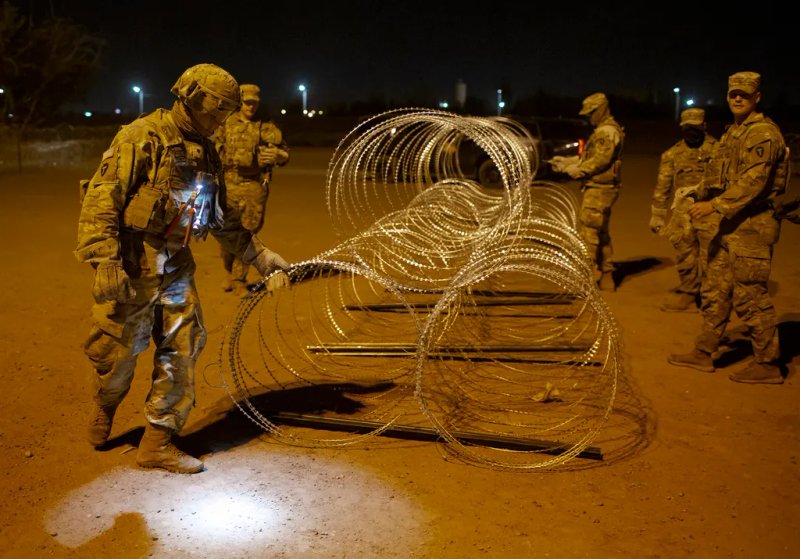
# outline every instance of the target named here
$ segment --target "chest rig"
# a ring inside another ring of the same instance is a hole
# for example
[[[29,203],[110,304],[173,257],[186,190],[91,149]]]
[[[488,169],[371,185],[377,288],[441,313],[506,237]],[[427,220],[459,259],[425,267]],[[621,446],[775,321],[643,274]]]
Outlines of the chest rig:
[[[701,183],[703,179],[706,167],[711,159],[713,145],[709,142],[705,141],[702,145],[696,148],[692,148],[682,142],[680,143],[675,151],[674,164],[674,188],[677,189],[685,187],[691,187]]]
[[[704,182],[712,193],[718,194],[724,191],[754,164],[764,161],[763,152],[774,151],[774,164],[767,179],[770,187],[764,194],[770,198],[781,195],[785,192],[790,176],[790,165],[789,150],[785,145],[778,128],[771,119],[760,114],[755,117],[736,127],[731,127],[726,130],[719,142],[704,177]],[[762,147],[760,152],[758,143],[746,149],[748,142],[748,134],[754,134],[757,127],[763,132],[765,126],[769,126],[774,132],[771,136],[771,145]]]
[[[181,240],[185,246],[191,237],[204,238],[211,229],[219,229],[222,224],[222,209],[220,201],[222,179],[220,175],[221,167],[216,151],[211,143],[201,138],[196,141],[185,139],[178,129],[167,116],[166,111],[157,111],[145,117],[153,127],[147,132],[151,135],[150,154],[145,163],[146,172],[135,191],[129,194],[124,212],[124,227],[157,235],[166,240]]]
[[[225,125],[225,137],[223,163],[226,170],[235,169],[241,174],[256,174],[260,171],[257,160],[257,149],[260,142],[260,123],[251,121],[241,118],[229,118]]]
[[[598,126],[598,132],[600,127],[608,127],[613,129],[615,134],[619,136],[619,141],[614,149],[612,157],[612,164],[607,168],[590,177],[586,184],[593,185],[606,185],[619,186],[621,182],[621,157],[624,139],[624,132],[621,126],[612,118],[608,118]],[[599,149],[598,143],[607,139],[604,133],[602,139],[598,139],[599,134],[593,134],[588,141],[583,159],[591,159]]]

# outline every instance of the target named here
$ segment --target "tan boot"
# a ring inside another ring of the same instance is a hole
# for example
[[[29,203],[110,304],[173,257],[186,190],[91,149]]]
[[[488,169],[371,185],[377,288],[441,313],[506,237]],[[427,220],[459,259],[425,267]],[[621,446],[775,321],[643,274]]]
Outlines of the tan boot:
[[[696,296],[688,293],[684,293],[680,292],[673,295],[662,303],[660,307],[661,310],[667,312],[693,312],[697,310],[696,300]]]
[[[740,370],[729,374],[729,379],[735,382],[755,384],[782,384],[784,380],[779,367],[776,365],[768,363],[760,363],[753,361]]]
[[[173,431],[169,428],[153,425],[148,425],[141,439],[137,455],[137,464],[144,468],[160,468],[176,473],[189,474],[201,472],[204,468],[203,462],[179,450],[171,441]]]
[[[88,428],[88,439],[91,445],[96,448],[105,444],[109,437],[112,428],[113,420],[117,406],[102,406],[95,404],[93,413],[92,413]]]
[[[705,372],[714,372],[715,368],[713,362],[712,355],[695,348],[691,352],[684,354],[672,354],[668,356],[667,361],[671,364],[678,366],[693,368]]]
[[[616,289],[616,285],[613,276],[612,272],[604,272],[601,277],[598,283],[600,290],[614,292]]]

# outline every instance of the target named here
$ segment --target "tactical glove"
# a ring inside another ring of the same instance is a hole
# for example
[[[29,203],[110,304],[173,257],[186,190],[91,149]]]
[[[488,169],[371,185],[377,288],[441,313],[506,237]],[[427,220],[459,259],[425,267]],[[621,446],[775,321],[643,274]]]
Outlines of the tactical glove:
[[[584,173],[577,164],[573,164],[568,166],[564,169],[564,172],[573,179],[579,179],[585,177]]]
[[[651,216],[649,224],[649,228],[653,234],[658,234],[665,225],[665,221],[667,210],[663,209],[657,208],[653,206],[651,209]]]
[[[277,161],[278,152],[278,148],[275,146],[266,147],[264,146],[259,146],[258,151],[258,166],[263,167],[275,165]]]
[[[117,261],[106,261],[100,263],[96,269],[94,282],[92,292],[94,298],[97,303],[103,303],[109,301],[117,301],[123,303],[130,301],[136,296],[136,292],[132,285],[129,277],[124,270],[121,262]]]
[[[267,281],[266,286],[267,291],[271,293],[279,289],[290,286],[290,281],[289,276],[282,270],[271,275]]]
[[[564,173],[566,167],[572,164],[577,164],[579,158],[575,156],[570,157],[560,156],[555,156],[548,161],[553,171],[559,173]]]

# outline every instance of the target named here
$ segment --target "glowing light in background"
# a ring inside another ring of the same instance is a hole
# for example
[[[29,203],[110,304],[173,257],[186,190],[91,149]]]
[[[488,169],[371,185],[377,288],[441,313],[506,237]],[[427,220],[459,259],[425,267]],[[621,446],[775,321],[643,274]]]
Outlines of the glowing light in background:
[[[139,106],[139,114],[142,114],[144,112],[143,103],[144,93],[143,89],[139,86],[135,84],[132,88],[132,91],[138,94]]]

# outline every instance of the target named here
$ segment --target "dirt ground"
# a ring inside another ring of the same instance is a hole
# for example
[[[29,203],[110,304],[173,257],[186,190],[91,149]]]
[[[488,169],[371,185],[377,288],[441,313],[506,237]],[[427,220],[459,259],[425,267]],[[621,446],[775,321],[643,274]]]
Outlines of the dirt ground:
[[[636,149],[632,138],[624,164],[624,187],[611,219],[616,260],[622,276],[617,292],[602,294],[620,324],[627,382],[641,398],[636,411],[644,421],[629,449],[600,461],[576,458],[555,471],[508,472],[461,462],[439,443],[385,438],[357,448],[301,448],[278,443],[246,421],[209,370],[239,300],[221,291],[222,271],[214,240],[195,245],[198,284],[210,339],[197,367],[197,405],[180,440],[200,450],[208,470],[192,477],[137,469],[134,450],[143,428],[142,403],[148,388],[149,359],[142,355],[132,391],[118,410],[109,450],[96,451],[86,443],[89,371],[81,347],[90,325],[92,271],[74,259],[79,179],[90,176],[94,163],[75,169],[42,169],[0,174],[0,259],[4,263],[0,283],[0,356],[0,556],[4,558],[60,557],[69,558],[443,558],[553,558],[800,557],[800,383],[797,378],[800,348],[800,227],[786,223],[775,253],[771,285],[788,362],[786,383],[778,386],[741,385],[726,378],[748,358],[740,343],[714,375],[671,366],[665,361],[668,353],[688,350],[700,325],[700,314],[659,312],[658,303],[677,282],[668,241],[648,233],[649,201],[658,161],[657,152]],[[290,165],[276,172],[262,238],[289,261],[306,260],[331,247],[323,178],[331,149],[295,148]],[[602,449],[609,438],[601,433],[595,443]]]

